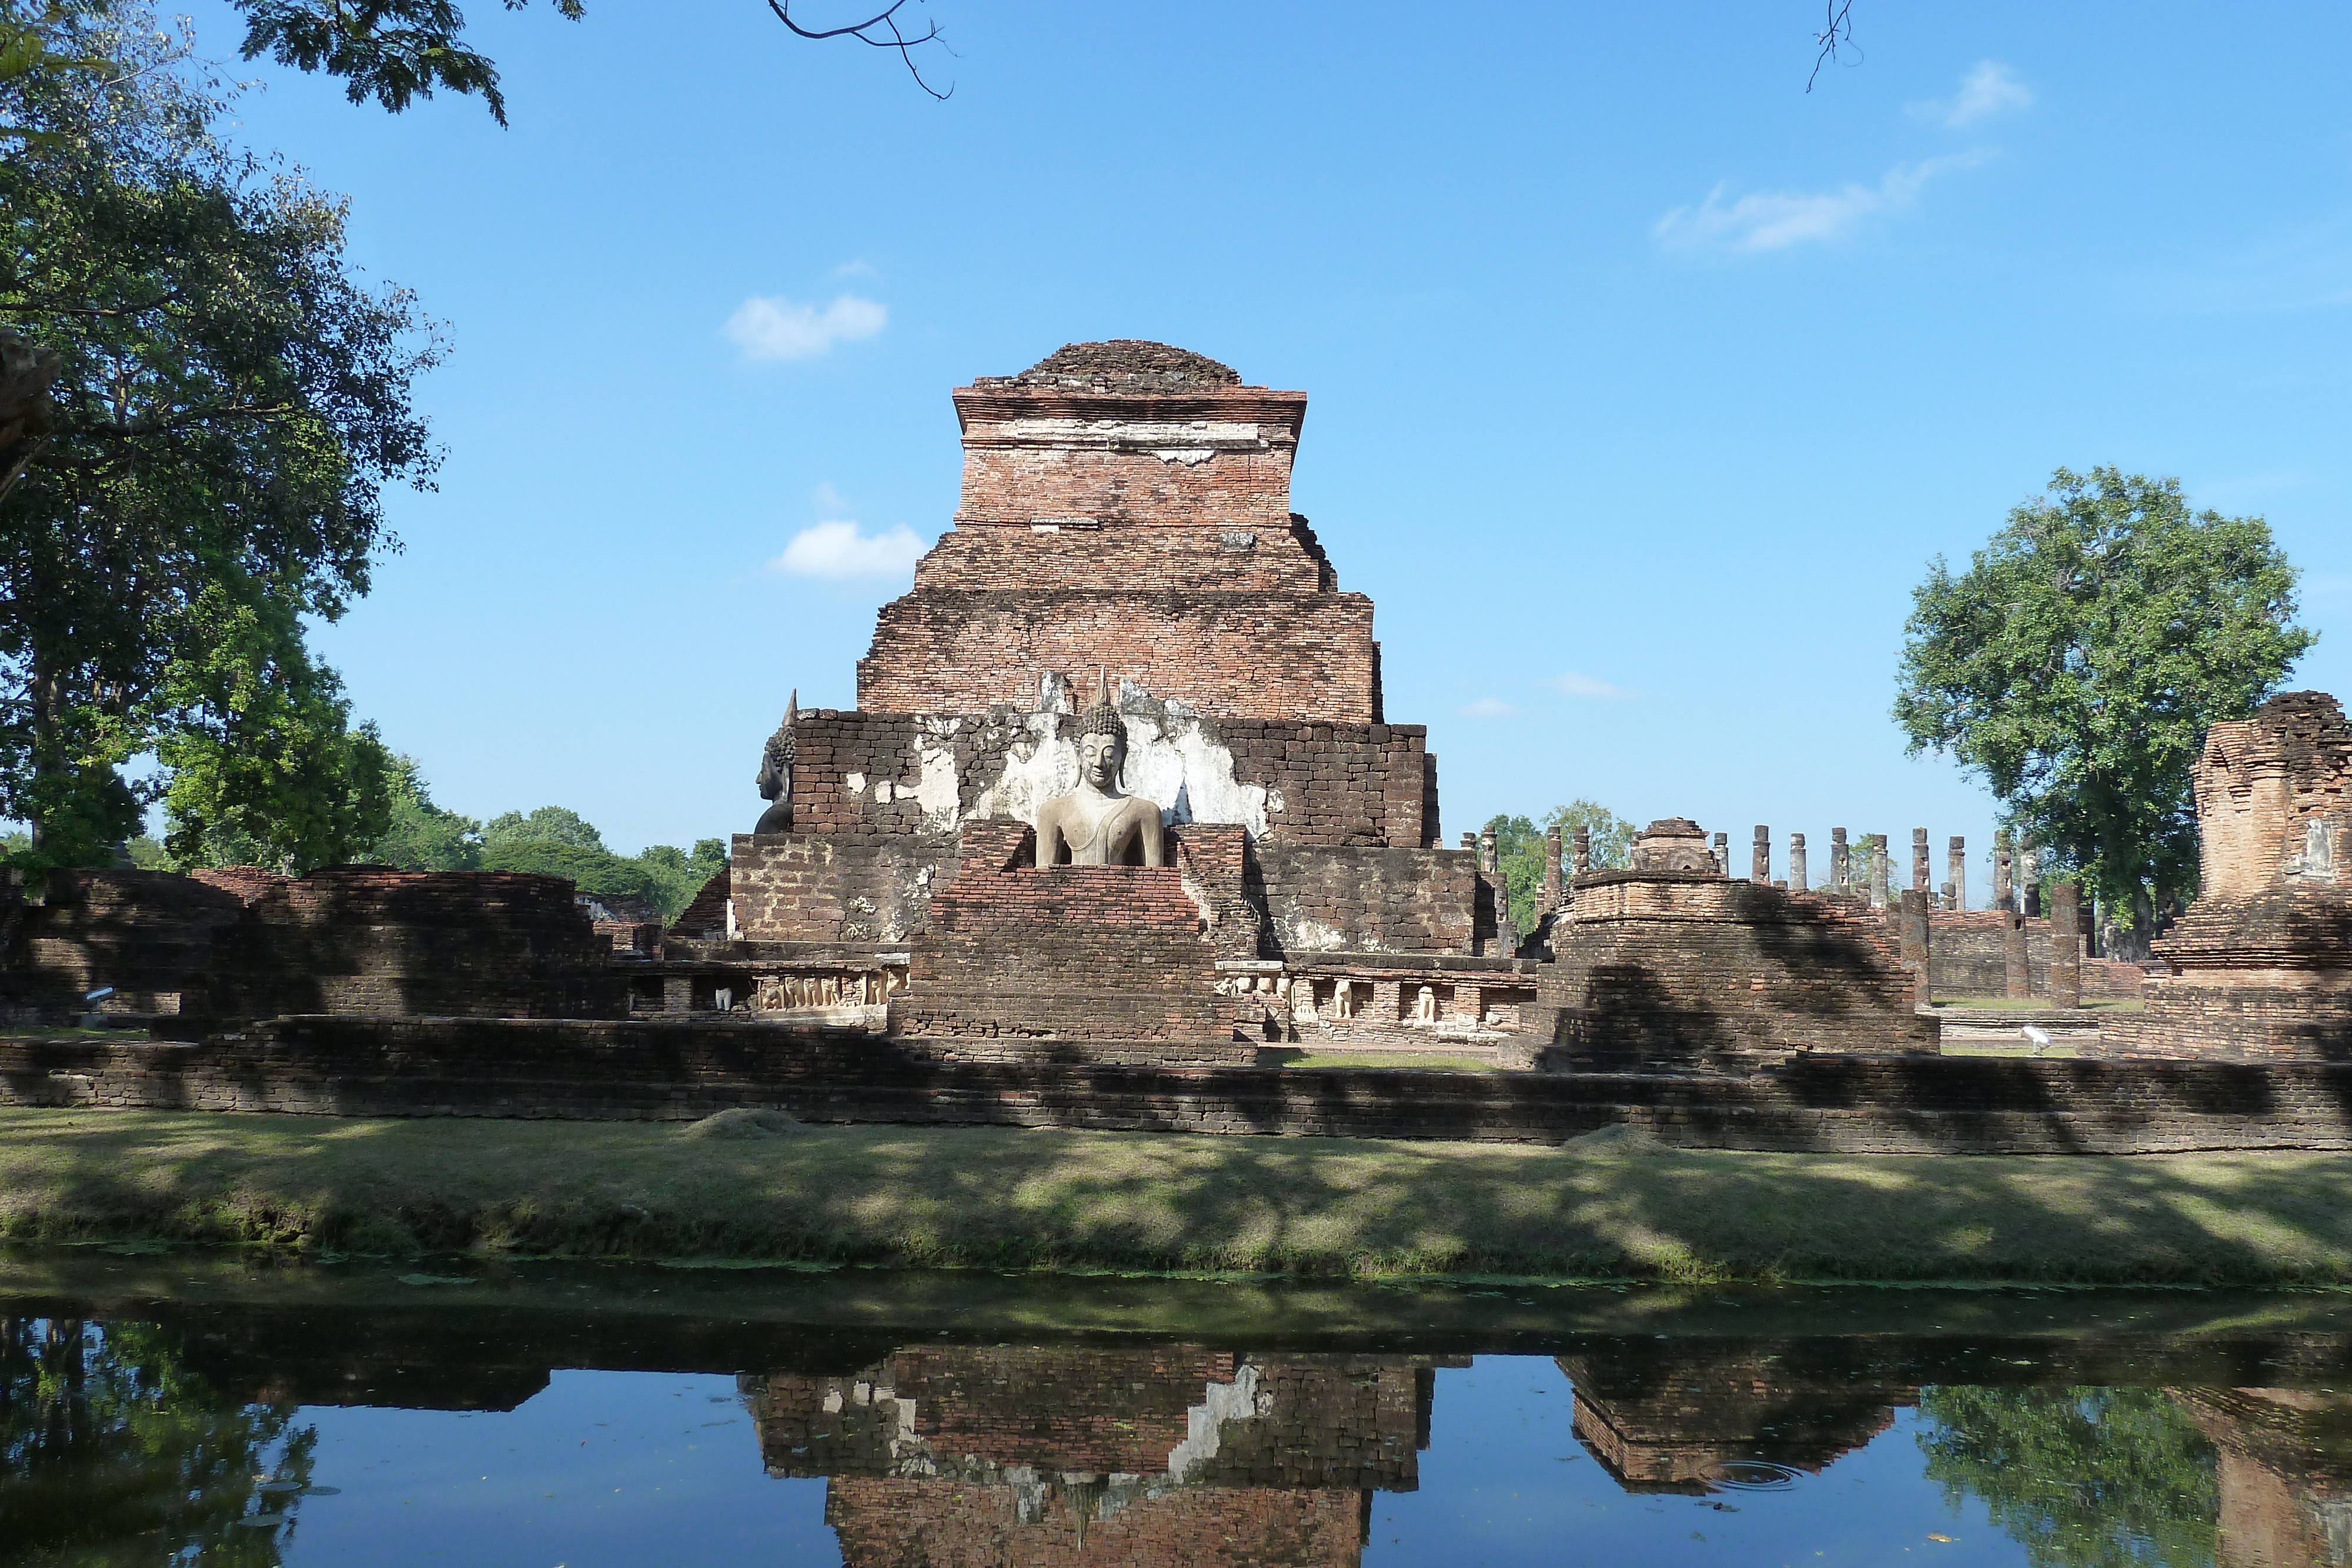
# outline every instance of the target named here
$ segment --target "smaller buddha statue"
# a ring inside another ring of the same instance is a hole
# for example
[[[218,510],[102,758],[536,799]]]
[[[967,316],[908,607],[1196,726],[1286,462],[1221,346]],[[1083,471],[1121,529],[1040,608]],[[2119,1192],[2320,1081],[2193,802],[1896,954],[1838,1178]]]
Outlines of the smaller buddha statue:
[[[1119,789],[1128,747],[1125,723],[1110,695],[1106,672],[1099,671],[1096,701],[1076,721],[1081,779],[1076,789],[1039,805],[1034,821],[1038,865],[1165,865],[1164,831],[1159,807],[1150,800],[1124,794]]]
[[[753,829],[755,835],[789,833],[793,828],[792,772],[796,752],[797,692],[794,688],[788,701],[788,707],[779,729],[768,739],[755,783],[761,797],[771,802]]]

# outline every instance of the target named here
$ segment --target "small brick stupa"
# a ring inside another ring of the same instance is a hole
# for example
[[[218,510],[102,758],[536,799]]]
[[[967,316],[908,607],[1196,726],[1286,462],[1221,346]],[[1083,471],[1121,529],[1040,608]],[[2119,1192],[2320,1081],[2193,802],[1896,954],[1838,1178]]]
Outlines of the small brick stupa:
[[[2316,691],[2272,697],[2249,719],[2212,726],[2193,777],[2201,841],[2200,897],[2154,951],[2179,972],[2149,984],[2144,1012],[2105,1027],[2099,1054],[2251,1061],[2352,1060],[2352,730],[2336,698]]]
[[[1743,1071],[1789,1051],[1886,1051],[1936,1050],[1939,1026],[1913,1008],[1913,983],[1889,942],[1886,925],[1860,898],[1801,894],[1724,875],[1699,825],[1675,817],[1652,823],[1636,838],[1630,868],[1577,875],[1570,906],[1550,926],[1554,962],[1542,975],[1528,1040],[1547,1066],[1596,1070]]]

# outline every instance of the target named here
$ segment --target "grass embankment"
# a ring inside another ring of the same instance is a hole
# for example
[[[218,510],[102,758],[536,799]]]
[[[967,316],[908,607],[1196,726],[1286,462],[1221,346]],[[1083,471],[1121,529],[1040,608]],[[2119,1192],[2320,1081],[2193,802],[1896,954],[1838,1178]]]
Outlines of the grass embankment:
[[[1275,1271],[1314,1275],[1481,1272],[1656,1280],[2016,1280],[2081,1282],[2352,1283],[2352,1155],[2287,1154],[2142,1157],[1859,1157],[1669,1150],[1614,1134],[1555,1147],[877,1126],[825,1128],[756,1142],[693,1139],[674,1124],[474,1120],[386,1120],[0,1109],[0,1239],[25,1241],[155,1239],[266,1243],[320,1253],[464,1252],[593,1257],[772,1259],[917,1265]]]

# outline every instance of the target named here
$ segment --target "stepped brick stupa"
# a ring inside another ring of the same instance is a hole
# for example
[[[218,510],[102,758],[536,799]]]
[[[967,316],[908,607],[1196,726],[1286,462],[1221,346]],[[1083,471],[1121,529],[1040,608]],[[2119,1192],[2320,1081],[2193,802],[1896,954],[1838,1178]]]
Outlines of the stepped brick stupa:
[[[2193,774],[2200,838],[2200,892],[2196,903],[2155,949],[2177,972],[2149,984],[2144,1012],[2104,1028],[2098,1054],[2252,1061],[2352,1061],[2352,729],[2336,698],[2317,691],[2273,696],[2251,718],[2213,725]]]
[[[1288,489],[1306,395],[1250,385],[1219,362],[1160,343],[1072,344],[1016,376],[982,378],[953,392],[966,457],[955,523],[917,566],[911,591],[882,608],[851,711],[790,706],[759,772],[767,811],[671,934],[671,953],[734,968],[738,993],[768,1006],[887,1004],[891,1030],[945,1055],[1159,1061],[1248,1061],[1255,1044],[1311,1031],[1360,1038],[1497,1040],[1533,996],[1532,975],[1497,919],[1496,879],[1475,848],[1440,848],[1436,768],[1423,727],[1386,723],[1371,601],[1346,591]]]

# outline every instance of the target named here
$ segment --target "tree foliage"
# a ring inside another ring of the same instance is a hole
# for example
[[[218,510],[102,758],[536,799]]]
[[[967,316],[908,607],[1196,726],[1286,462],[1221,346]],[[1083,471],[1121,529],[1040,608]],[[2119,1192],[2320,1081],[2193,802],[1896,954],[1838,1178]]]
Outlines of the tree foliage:
[[[1938,557],[1914,597],[1894,712],[1914,751],[1946,751],[1985,779],[2012,830],[2055,852],[2056,862],[2075,869],[2110,909],[2137,911],[2131,923],[2148,935],[2155,906],[2194,892],[2197,841],[2189,769],[2211,723],[2242,717],[2279,685],[2315,635],[2295,624],[2294,575],[2263,519],[2191,511],[2176,479],[2149,480],[2103,466],[2084,476],[2059,469],[2045,498],[2026,502],[1957,577]]]
[[[479,866],[484,870],[525,872],[568,878],[585,893],[644,900],[666,919],[676,918],[709,878],[727,864],[727,843],[717,838],[699,840],[689,852],[667,845],[653,845],[635,857],[624,857],[608,849],[595,827],[570,809],[548,805],[526,814],[510,810],[489,821],[483,830]]]
[[[295,1425],[293,1404],[247,1404],[215,1388],[188,1367],[173,1336],[150,1324],[99,1325],[73,1319],[0,1318],[0,1521],[5,1521],[11,1560],[30,1563],[197,1562],[231,1568],[266,1568],[284,1561],[302,1491],[310,1479],[316,1429]]]
[[[2080,1387],[2064,1390],[1937,1386],[1923,1391],[1920,1407],[1928,1423],[1917,1439],[1927,1457],[1926,1474],[1957,1510],[1967,1494],[1982,1500],[1993,1522],[2021,1544],[2033,1568],[2199,1568],[2215,1560],[2219,1492],[2214,1450],[2177,1404],[2157,1389]]]
[[[343,262],[345,207],[291,172],[231,152],[210,130],[222,101],[177,69],[182,58],[142,6],[83,7],[62,26],[63,47],[109,61],[97,75],[34,71],[0,83],[0,119],[41,133],[0,164],[0,214],[12,241],[0,258],[0,320],[58,366],[36,449],[0,503],[0,815],[32,824],[37,864],[88,863],[129,834],[157,786],[133,787],[122,765],[150,750],[188,779],[173,801],[187,835],[243,832],[299,861],[337,860],[381,831],[380,746],[349,732],[338,685],[302,646],[305,618],[332,620],[368,588],[371,559],[393,547],[381,513],[383,485],[426,481],[435,462],[409,387],[437,352],[407,293],[363,286]]]
[[[1497,862],[1504,879],[1508,906],[1518,929],[1523,935],[1532,931],[1538,917],[1549,829],[1561,830],[1564,852],[1577,828],[1590,831],[1593,869],[1621,868],[1630,864],[1631,848],[1636,831],[1633,825],[1596,802],[1581,798],[1547,811],[1539,823],[1523,815],[1497,815],[1485,825],[1496,835]]]

